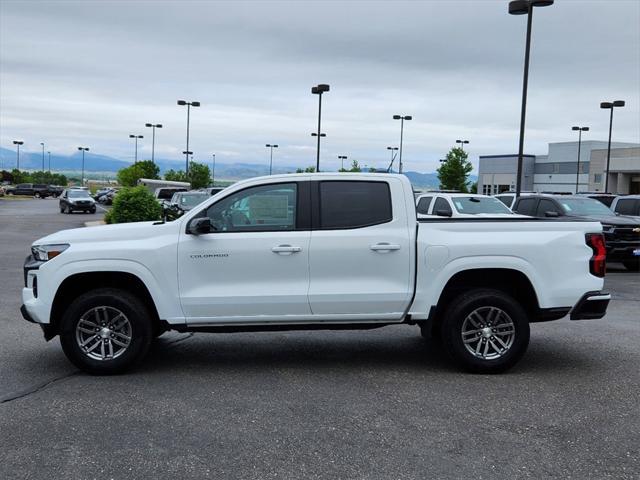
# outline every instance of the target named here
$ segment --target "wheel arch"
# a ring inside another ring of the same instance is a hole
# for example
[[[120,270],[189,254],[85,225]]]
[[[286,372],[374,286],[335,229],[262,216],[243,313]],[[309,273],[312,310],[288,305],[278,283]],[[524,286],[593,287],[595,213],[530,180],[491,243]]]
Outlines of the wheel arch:
[[[53,300],[50,317],[50,324],[47,337],[51,338],[59,333],[59,325],[66,306],[74,299],[87,292],[95,289],[109,287],[124,290],[135,295],[141,299],[151,314],[154,328],[164,328],[164,322],[160,320],[157,308],[149,290],[143,281],[133,273],[121,271],[93,271],[91,272],[76,273],[67,277],[59,286]]]
[[[476,268],[457,272],[450,278],[441,292],[437,302],[430,315],[430,319],[436,324],[452,300],[462,293],[477,288],[486,288],[500,290],[511,296],[522,305],[529,317],[530,321],[534,321],[538,318],[540,311],[539,300],[532,282],[525,273],[515,269],[503,268]]]

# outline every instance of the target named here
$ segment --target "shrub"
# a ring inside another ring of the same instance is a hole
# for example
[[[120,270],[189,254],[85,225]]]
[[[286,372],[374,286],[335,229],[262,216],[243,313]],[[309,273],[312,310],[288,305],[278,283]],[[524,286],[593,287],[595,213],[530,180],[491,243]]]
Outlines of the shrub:
[[[162,215],[162,207],[148,190],[143,185],[138,187],[122,188],[114,198],[112,209],[105,215],[105,223],[124,223],[146,221],[156,221],[161,219]]]

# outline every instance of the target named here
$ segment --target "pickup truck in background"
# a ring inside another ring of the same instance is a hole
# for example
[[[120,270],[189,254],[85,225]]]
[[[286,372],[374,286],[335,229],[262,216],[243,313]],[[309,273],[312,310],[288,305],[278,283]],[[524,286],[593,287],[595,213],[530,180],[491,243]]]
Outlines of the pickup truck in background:
[[[41,184],[23,183],[24,184],[19,184],[14,187],[10,187],[6,189],[6,195],[15,195],[32,196],[36,198],[45,198],[53,195],[54,193],[50,190],[49,186],[45,184]]]
[[[110,374],[126,370],[144,358],[154,337],[169,329],[184,332],[221,332],[332,329],[368,329],[398,324],[419,326],[424,336],[433,335],[457,364],[470,372],[499,373],[518,363],[529,343],[529,323],[559,319],[568,315],[572,320],[603,318],[611,295],[602,291],[605,268],[605,247],[600,223],[550,220],[511,216],[499,218],[417,219],[412,187],[406,176],[389,174],[312,173],[268,176],[239,182],[212,197],[173,222],[144,222],[60,231],[36,241],[24,266],[23,317],[42,326],[47,341],[59,334],[65,355],[78,367],[93,374]]]

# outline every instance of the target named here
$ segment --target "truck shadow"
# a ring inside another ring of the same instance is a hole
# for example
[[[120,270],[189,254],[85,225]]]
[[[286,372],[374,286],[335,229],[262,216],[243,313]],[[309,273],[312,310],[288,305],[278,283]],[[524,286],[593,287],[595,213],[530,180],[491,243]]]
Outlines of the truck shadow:
[[[157,339],[145,361],[138,371],[187,370],[233,371],[248,370],[252,371],[280,369],[300,370],[307,369],[316,371],[337,369],[346,370],[374,369],[387,370],[392,369],[405,372],[448,373],[464,374],[450,361],[440,345],[432,339],[423,339],[417,329],[408,334],[399,334],[397,330],[385,335],[385,328],[374,332],[327,333],[323,332],[213,334],[173,334]],[[577,369],[583,374],[592,371],[602,372],[603,364],[589,353],[589,349],[573,347],[564,340],[550,341],[548,337],[538,342],[532,336],[532,341],[524,358],[507,374],[527,374],[539,372],[565,372]]]

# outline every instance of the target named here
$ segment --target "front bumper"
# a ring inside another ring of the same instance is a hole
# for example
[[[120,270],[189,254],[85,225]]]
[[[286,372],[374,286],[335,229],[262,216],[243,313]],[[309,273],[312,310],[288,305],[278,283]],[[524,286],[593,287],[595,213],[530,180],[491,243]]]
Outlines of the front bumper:
[[[570,317],[571,320],[593,319],[599,319],[605,316],[608,305],[611,299],[611,293],[599,291],[593,291],[585,293],[571,310]]]

